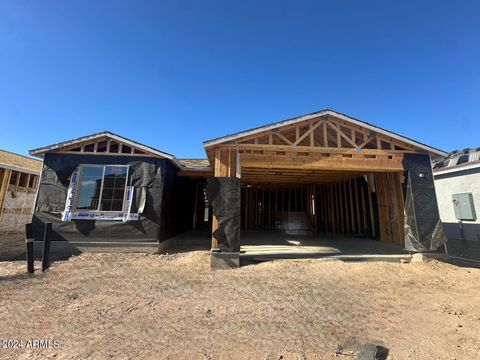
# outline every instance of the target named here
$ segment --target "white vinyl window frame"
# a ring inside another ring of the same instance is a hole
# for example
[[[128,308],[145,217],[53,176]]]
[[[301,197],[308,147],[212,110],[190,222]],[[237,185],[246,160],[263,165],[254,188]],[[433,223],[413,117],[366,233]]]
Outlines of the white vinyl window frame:
[[[79,175],[78,180],[77,191],[80,190],[83,173],[83,169],[86,167],[94,167],[103,168],[102,176],[102,180],[98,202],[97,210],[87,209],[77,209],[78,202],[79,200],[79,196],[76,197],[75,202],[73,207],[74,211],[80,211],[84,213],[117,213],[121,212],[123,213],[127,211],[126,207],[127,199],[127,191],[129,175],[129,165],[101,164],[80,164],[79,167]],[[122,201],[122,210],[116,211],[112,211],[100,210],[103,192],[104,182],[106,167],[121,167],[127,169],[125,185],[124,189],[124,193]]]

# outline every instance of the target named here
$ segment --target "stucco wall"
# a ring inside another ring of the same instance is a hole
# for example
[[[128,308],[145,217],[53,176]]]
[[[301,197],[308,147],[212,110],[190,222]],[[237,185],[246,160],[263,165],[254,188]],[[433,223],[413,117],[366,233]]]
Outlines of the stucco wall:
[[[480,166],[477,167],[444,174],[434,174],[435,178],[435,184],[440,216],[443,223],[445,232],[451,245],[463,241],[463,246],[474,247],[480,247]],[[472,193],[477,217],[477,221],[462,221],[463,234],[455,215],[452,199],[452,195],[457,193]]]

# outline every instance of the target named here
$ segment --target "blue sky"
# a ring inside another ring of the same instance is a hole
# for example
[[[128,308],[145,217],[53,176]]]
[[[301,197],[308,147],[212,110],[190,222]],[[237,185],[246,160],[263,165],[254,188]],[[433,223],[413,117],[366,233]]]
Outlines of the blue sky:
[[[30,149],[104,130],[108,130],[182,157],[204,157],[201,141],[325,108],[331,108],[445,150],[480,146],[480,1],[360,1],[356,0],[306,1],[209,1],[49,1],[2,0],[0,7],[0,148],[24,154]]]

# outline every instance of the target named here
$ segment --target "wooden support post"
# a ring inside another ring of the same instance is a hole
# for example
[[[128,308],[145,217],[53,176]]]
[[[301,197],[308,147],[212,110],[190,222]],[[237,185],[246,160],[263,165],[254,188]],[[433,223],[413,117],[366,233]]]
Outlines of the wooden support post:
[[[232,161],[232,153],[234,154],[236,153],[228,150],[230,149],[222,149],[217,148],[215,151],[214,176],[217,177],[222,177],[234,176],[236,175],[236,169],[235,169],[237,161]],[[214,215],[212,218],[212,232],[218,228],[218,221]],[[212,235],[212,239],[211,246],[213,248],[218,248],[218,243],[216,239]]]
[[[398,243],[403,243],[403,224],[404,220],[403,215],[403,198],[400,178],[401,174],[395,173],[375,173],[375,181],[378,207],[379,211],[380,238],[382,241]]]
[[[328,221],[329,233],[334,233],[334,229],[333,225],[334,221],[333,222],[334,216],[332,209],[333,209],[332,203],[331,184],[327,184],[326,186],[327,198],[328,217]]]
[[[298,211],[298,200],[297,191],[297,187],[293,187],[294,195],[294,210],[295,212]]]
[[[32,225],[33,224],[29,223],[25,225],[26,241],[26,252],[27,272],[33,274],[34,272],[34,241],[33,236]]]
[[[15,192],[18,191],[19,186],[20,182],[21,174],[20,172],[17,172],[18,176],[17,175],[14,189]]]
[[[310,123],[310,146],[313,147],[315,146],[314,139],[314,131],[312,123]]]
[[[45,225],[43,241],[42,265],[42,272],[46,271],[49,268],[50,264],[50,243],[51,239],[52,223],[46,223]]]
[[[331,224],[330,220],[331,216],[330,206],[330,202],[329,185],[324,185],[325,197],[325,228],[326,228],[325,232],[329,233],[332,232],[332,228],[330,224]]]
[[[355,180],[354,178],[354,183],[355,203],[356,215],[357,225],[357,229],[359,233],[363,233],[363,229],[361,219],[360,209],[359,202],[358,186],[357,182],[357,178]]]
[[[264,229],[265,227],[265,192],[265,188],[263,185],[261,189],[262,194],[261,211],[261,228]]]
[[[345,215],[346,227],[346,231],[347,233],[351,233],[351,227],[350,218],[349,205],[348,198],[346,181],[343,181],[342,183],[343,195],[344,201]]]
[[[394,227],[394,241],[399,244],[404,244],[404,200],[401,182],[401,179],[403,175],[402,173],[391,173],[390,175],[392,182],[393,194],[392,198],[394,211],[394,217],[393,221]]]
[[[236,150],[235,155],[235,176],[240,179],[241,177],[241,160],[240,155],[238,151],[239,150]]]
[[[377,199],[378,210],[379,230],[379,236],[381,241],[390,242],[391,236],[391,232],[388,219],[389,217],[387,200],[385,194],[384,173],[375,173],[375,183]]]
[[[9,169],[0,169],[0,170],[3,174],[3,175],[0,179],[1,179],[0,184],[0,220],[1,218],[3,213],[3,209],[6,195],[8,188],[12,171]]]
[[[323,196],[324,200],[323,201],[324,215],[324,219],[325,233],[328,233],[330,229],[329,222],[329,218],[328,199],[328,195],[327,186],[325,185],[322,186]]]
[[[333,232],[337,233],[339,230],[338,226],[338,222],[339,218],[337,212],[337,198],[336,193],[335,184],[334,182],[331,186],[332,190],[332,212],[334,216],[334,225],[335,231]]]
[[[336,211],[335,200],[335,184],[331,184],[330,187],[330,192],[332,205],[332,212],[333,222],[332,220],[333,227],[333,231],[336,235],[337,231],[337,221],[338,217]]]
[[[371,228],[371,232],[372,238],[376,238],[375,219],[373,205],[372,193],[373,189],[373,174],[369,174],[367,175],[368,183],[368,196],[369,206],[371,225],[370,223]]]
[[[246,186],[243,190],[243,212],[244,210],[243,219],[243,223],[244,229],[245,231],[248,227],[247,222],[248,224],[248,211],[247,213],[248,207],[247,208],[248,200],[248,194],[249,188],[247,187]]]
[[[321,184],[318,189],[319,189],[319,198],[317,199],[319,212],[317,215],[319,220],[319,230],[324,231],[324,227],[325,223],[324,219],[325,217],[324,198],[323,186]]]
[[[364,188],[361,187],[360,190],[361,200],[361,204],[363,223],[363,232],[366,233],[368,228],[367,219],[367,211],[365,199],[365,193]]]
[[[352,233],[356,233],[355,219],[354,208],[353,198],[352,183],[353,180],[349,180],[348,182],[349,188],[349,193],[350,207],[351,221]]]
[[[312,208],[312,214],[311,219],[312,217],[312,222],[315,228],[315,231],[318,232],[318,216],[319,216],[317,203],[318,199],[317,197],[316,186],[312,184],[312,197],[310,198],[309,199],[306,195],[305,197],[307,201],[306,205],[306,207],[308,203],[310,203]],[[305,191],[305,196],[307,192],[308,191]]]
[[[323,123],[323,146],[325,147],[329,147],[328,140],[327,125],[326,121],[324,122]]]
[[[343,198],[341,188],[341,183],[339,182],[337,183],[338,199],[338,205],[340,212],[340,224],[341,232],[344,233],[345,233],[345,226],[343,210]]]

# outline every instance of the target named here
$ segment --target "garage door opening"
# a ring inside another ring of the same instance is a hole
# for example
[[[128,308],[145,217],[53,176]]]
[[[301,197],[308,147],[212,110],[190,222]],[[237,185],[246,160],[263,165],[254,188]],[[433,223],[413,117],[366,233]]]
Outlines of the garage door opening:
[[[383,194],[380,198],[381,213],[388,212],[386,216],[392,224],[403,219],[403,210],[399,207],[393,207],[383,204],[387,197],[392,198],[400,185],[400,174],[377,174],[371,173],[360,175],[335,171],[316,173],[294,179],[288,178],[292,182],[287,183],[283,177],[284,173],[277,170],[275,183],[250,182],[243,180],[241,199],[241,249],[244,256],[259,258],[267,257],[276,258],[332,256],[343,255],[390,255],[403,253],[403,238],[398,234],[391,234],[390,241],[380,241],[379,216],[379,201],[375,184],[375,178],[381,183]],[[253,171],[246,171],[247,179],[253,175]],[[310,179],[316,179],[318,183],[307,183]],[[257,175],[256,179],[268,174]]]
[[[376,238],[378,233],[378,208],[374,186],[372,180],[370,188],[367,180],[370,175],[367,175],[335,182],[322,184],[243,184],[242,189],[241,224],[243,230],[291,230],[319,232],[337,234],[354,234]]]

